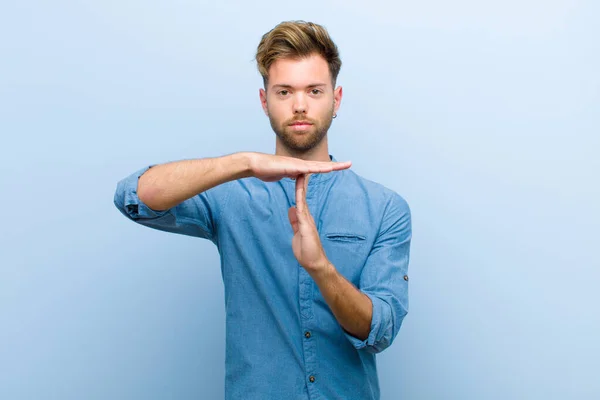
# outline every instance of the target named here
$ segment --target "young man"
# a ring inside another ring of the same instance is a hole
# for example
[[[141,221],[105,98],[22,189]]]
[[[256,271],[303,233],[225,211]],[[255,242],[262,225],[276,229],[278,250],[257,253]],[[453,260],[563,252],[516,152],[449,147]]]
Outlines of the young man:
[[[166,231],[210,239],[219,249],[225,293],[226,313],[226,377],[225,398],[230,399],[379,399],[375,354],[387,348],[396,337],[408,308],[408,268],[411,233],[411,218],[407,203],[397,194],[352,172],[349,162],[338,162],[328,153],[327,132],[340,106],[343,88],[334,86],[341,64],[337,49],[323,26],[301,22],[283,22],[262,37],[256,57],[265,87],[259,91],[262,106],[276,134],[276,155],[246,152],[219,157],[180,161],[143,168],[118,183],[114,203],[124,215],[140,224]]]

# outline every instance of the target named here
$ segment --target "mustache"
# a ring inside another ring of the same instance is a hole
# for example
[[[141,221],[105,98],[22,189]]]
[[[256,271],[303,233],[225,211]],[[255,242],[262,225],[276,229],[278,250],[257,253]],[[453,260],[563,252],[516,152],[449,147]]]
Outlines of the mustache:
[[[290,125],[299,122],[306,122],[314,125],[315,123],[315,121],[309,118],[303,117],[298,117],[286,121],[285,123],[286,125]]]

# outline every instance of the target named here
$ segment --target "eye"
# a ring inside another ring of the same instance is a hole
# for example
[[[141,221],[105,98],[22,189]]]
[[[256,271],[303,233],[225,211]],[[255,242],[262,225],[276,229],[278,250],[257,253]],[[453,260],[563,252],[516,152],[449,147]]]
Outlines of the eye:
[[[314,95],[318,95],[323,92],[319,89],[312,89],[311,93]]]
[[[282,90],[278,92],[279,95],[284,96],[288,95],[289,93],[289,91],[287,90]]]

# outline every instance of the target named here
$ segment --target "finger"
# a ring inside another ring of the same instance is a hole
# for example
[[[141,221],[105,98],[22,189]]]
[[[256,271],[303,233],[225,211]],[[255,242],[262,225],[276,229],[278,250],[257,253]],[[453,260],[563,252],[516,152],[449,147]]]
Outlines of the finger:
[[[328,172],[337,171],[350,168],[352,164],[351,162],[318,162],[309,165],[306,172],[320,173],[324,173]]]
[[[303,222],[305,222],[310,226],[314,226],[315,225],[314,220],[307,205],[305,200],[304,205],[305,205],[304,209]],[[307,174],[305,179],[304,188],[304,198],[306,198],[306,195],[308,191],[308,186],[310,178],[312,174]]]
[[[306,178],[304,174],[301,174],[297,176],[295,188],[296,190],[296,207],[299,213],[303,213],[305,206],[305,185],[304,185]]]
[[[309,173],[310,174],[306,174],[304,179],[303,186],[303,199],[305,207],[304,208],[304,212],[306,213],[310,212],[308,210],[308,208],[306,205],[306,197],[308,189],[308,183],[310,179],[311,174]]]
[[[312,218],[310,214],[310,211],[306,202],[306,196],[308,188],[308,182],[310,178],[310,174],[306,175],[303,174],[298,176],[296,183],[296,213],[298,224],[298,229],[302,230],[308,228],[313,225]]]
[[[352,162],[351,161],[348,161],[344,162],[337,162],[332,165],[333,169],[334,170],[336,171],[350,168],[352,164]]]
[[[311,215],[306,201],[306,197],[308,189],[308,185],[311,173],[306,175],[302,175],[296,183],[297,192],[297,196],[296,212],[298,224],[298,229],[308,235],[314,227],[314,221]]]

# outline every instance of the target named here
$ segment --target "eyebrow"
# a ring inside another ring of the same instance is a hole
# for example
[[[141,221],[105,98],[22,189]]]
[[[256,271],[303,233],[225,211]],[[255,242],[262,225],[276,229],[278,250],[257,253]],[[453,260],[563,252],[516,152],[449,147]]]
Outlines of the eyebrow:
[[[276,84],[272,86],[272,89],[279,88],[289,89],[293,89],[294,88],[292,85],[286,84]],[[307,85],[306,88],[311,88],[315,87],[326,86],[326,84],[324,83],[314,83]]]

